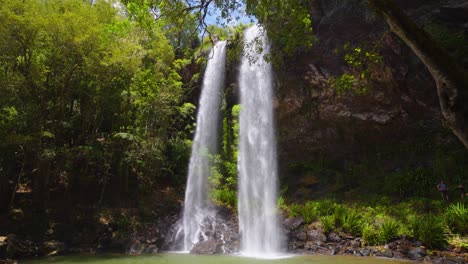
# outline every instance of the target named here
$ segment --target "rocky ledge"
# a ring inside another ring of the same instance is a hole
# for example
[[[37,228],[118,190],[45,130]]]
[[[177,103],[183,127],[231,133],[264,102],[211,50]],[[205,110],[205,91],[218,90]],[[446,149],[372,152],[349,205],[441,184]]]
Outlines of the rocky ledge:
[[[401,259],[407,259],[415,261],[436,263],[437,264],[464,264],[468,263],[468,253],[461,253],[446,251],[429,250],[424,247],[421,242],[411,240],[405,237],[380,246],[365,246],[361,238],[352,236],[348,234],[331,232],[326,234],[318,227],[313,224],[305,225],[303,217],[287,218],[283,221],[288,237],[288,245],[289,251],[299,254],[313,254],[336,255],[350,255],[366,257],[371,256]]]
[[[426,249],[421,242],[404,237],[381,246],[366,246],[360,237],[355,237],[345,233],[327,232],[321,230],[320,225],[306,224],[302,217],[286,218],[283,223],[288,240],[288,248],[291,253],[302,254],[351,255],[364,257],[371,256],[402,259],[440,264],[468,264],[468,252],[439,251]],[[95,234],[94,239],[81,237],[79,241],[64,242],[57,240],[46,240],[39,242],[27,238],[12,234],[5,236],[0,236],[0,264],[12,264],[17,262],[13,259],[20,259],[31,257],[87,253],[117,253],[134,255],[158,253],[161,249],[166,249],[164,244],[168,237],[167,227],[176,222],[178,216],[172,216],[157,223],[147,226],[140,231],[129,234],[125,236],[121,235],[117,236],[118,231],[110,225],[105,225],[99,234]],[[223,230],[212,230],[209,234],[208,240],[201,241],[192,248],[191,253],[208,255],[215,254],[229,254],[239,251],[239,237],[236,231],[237,222],[232,220],[231,215],[226,213],[222,218],[229,221],[217,226]]]

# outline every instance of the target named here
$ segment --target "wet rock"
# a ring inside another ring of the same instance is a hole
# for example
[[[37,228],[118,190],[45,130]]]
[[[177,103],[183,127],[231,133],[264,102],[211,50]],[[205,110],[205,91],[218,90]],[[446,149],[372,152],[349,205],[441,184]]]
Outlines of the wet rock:
[[[14,208],[16,209],[11,209],[9,213],[10,218],[16,221],[22,221],[24,218],[24,214],[23,210],[19,208]]]
[[[337,243],[341,242],[342,239],[341,238],[339,235],[333,232],[328,235],[328,240],[332,242],[337,242]]]
[[[146,247],[140,240],[136,239],[131,239],[128,243],[126,253],[132,255],[138,255],[143,253]]]
[[[359,254],[362,256],[369,256],[370,254],[370,250],[366,249],[361,249],[360,251],[359,249]]]
[[[389,242],[386,246],[385,244],[386,248],[388,248],[392,250],[396,250],[398,246],[397,243],[393,242],[390,243]]]
[[[330,252],[331,255],[335,255],[338,254],[341,249],[341,246],[337,246],[333,248],[332,248]]]
[[[393,258],[394,254],[392,250],[388,249],[384,249],[383,251],[380,251],[376,253],[376,256],[391,258]]]
[[[289,250],[293,250],[304,249],[305,245],[305,243],[303,242],[290,242],[288,245]]]
[[[13,234],[11,234],[7,236],[6,241],[7,245],[6,252],[7,257],[12,258],[18,258],[34,256],[38,256],[39,254],[39,246],[35,243],[32,241],[25,239],[20,238]]]
[[[307,236],[305,231],[300,230],[296,230],[291,233],[291,237],[293,240],[300,241],[306,241]]]
[[[320,245],[325,242],[326,242],[327,239],[325,235],[321,232],[319,230],[313,229],[314,230],[309,230],[307,233],[307,240],[310,241],[314,242],[315,244]]]
[[[6,253],[7,245],[6,238],[8,237],[4,236],[0,236],[0,259],[5,258],[6,258]]]
[[[194,245],[190,252],[191,254],[208,255],[223,253],[222,247],[222,243],[218,241],[214,240],[205,240],[207,241],[202,241]]]
[[[417,241],[413,243],[413,246],[416,247],[420,247],[424,244],[420,241]]]
[[[313,241],[307,241],[304,246],[304,249],[311,250],[311,251],[315,251],[317,249],[317,245],[312,242]]]
[[[154,254],[159,252],[159,250],[157,246],[155,245],[150,245],[146,247],[143,252],[145,254]]]
[[[407,258],[406,255],[398,251],[393,251],[393,258],[398,259],[405,259]]]
[[[231,253],[238,252],[240,236],[238,230],[239,230],[237,218],[231,209],[223,207],[216,207],[217,215],[212,217],[211,216],[204,219],[200,228],[206,237],[205,236],[205,241],[218,241],[223,248],[218,253]],[[161,250],[180,250],[180,247],[183,243],[183,233],[181,229],[183,223],[179,219],[172,217],[176,220],[171,224],[159,224],[160,227],[167,229],[167,226],[171,226],[168,230],[168,232],[160,232],[160,237],[156,240],[161,241]]]
[[[426,256],[427,254],[426,250],[423,248],[419,247],[415,247],[415,248],[410,249],[407,254],[408,258],[412,260],[420,260]]]
[[[304,219],[300,216],[292,218],[289,218],[284,220],[283,223],[284,227],[288,230],[294,230],[304,223]]]
[[[69,229],[71,228],[61,223],[51,223],[45,233],[45,239],[50,240],[57,240],[61,241],[66,240],[69,238],[70,234]]]
[[[355,248],[357,247],[361,247],[361,242],[359,238],[355,238],[357,239],[352,240],[351,239],[348,243],[348,245]]]
[[[45,255],[48,256],[52,256],[60,254],[65,252],[66,248],[65,244],[62,242],[54,240],[50,241],[47,241],[43,242],[40,248],[40,252]]]
[[[7,259],[4,260],[0,259],[0,264],[16,264],[19,263],[15,260]]]
[[[439,263],[442,264],[465,264],[466,262],[461,258],[452,257],[448,257],[446,258],[442,258]]]
[[[238,238],[235,239],[226,241],[225,242],[223,245],[223,253],[230,254],[239,252],[240,248],[240,242]]]

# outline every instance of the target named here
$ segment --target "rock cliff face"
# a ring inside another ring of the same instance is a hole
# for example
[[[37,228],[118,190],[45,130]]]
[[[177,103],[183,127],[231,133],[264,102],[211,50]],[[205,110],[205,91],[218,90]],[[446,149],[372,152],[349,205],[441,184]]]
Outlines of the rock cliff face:
[[[379,167],[385,172],[397,171],[406,166],[423,167],[431,165],[433,146],[463,147],[443,126],[434,82],[425,68],[405,45],[394,34],[390,33],[382,20],[356,1],[312,1],[310,11],[318,41],[310,52],[282,67],[277,73],[277,94],[275,104],[277,115],[277,132],[282,184],[293,190],[303,188],[303,192],[294,194],[306,198],[322,195],[329,190],[345,191],[357,186],[354,182],[357,167],[364,163]],[[343,47],[347,43],[356,46],[364,45],[382,55],[382,61],[373,70],[377,77],[371,81],[369,91],[365,94],[346,93],[340,94],[330,87],[328,80],[350,70],[344,59]],[[465,1],[445,1],[444,6],[435,1],[400,1],[401,5],[415,20],[424,25],[433,24],[455,27],[468,33],[468,16],[447,15],[468,12]],[[460,58],[460,64],[466,66],[466,58]]]

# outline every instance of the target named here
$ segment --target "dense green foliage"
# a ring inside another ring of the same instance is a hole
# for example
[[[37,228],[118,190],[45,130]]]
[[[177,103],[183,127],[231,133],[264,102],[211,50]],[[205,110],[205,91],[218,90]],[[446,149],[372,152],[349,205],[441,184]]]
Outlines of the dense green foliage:
[[[179,41],[176,46],[171,45],[173,36],[177,35],[182,38],[184,29],[166,31],[170,25],[142,16],[133,18],[124,16],[121,7],[109,1],[96,1],[92,4],[80,0],[24,1],[4,0],[0,8],[0,92],[2,96],[0,100],[0,166],[2,194],[14,192],[12,182],[20,188],[31,188],[39,205],[46,202],[49,188],[62,188],[66,196],[78,194],[84,189],[91,191],[81,198],[90,201],[117,201],[148,191],[157,183],[172,182],[183,182],[186,168],[177,164],[185,164],[190,146],[191,128],[185,125],[193,123],[194,106],[189,104],[182,104],[184,94],[183,83],[186,73],[185,67],[192,62],[193,48],[190,42]],[[4,208],[11,199],[1,199]]]
[[[222,36],[217,28],[206,23],[206,18],[217,13],[216,20],[217,24],[226,27],[234,22],[239,17],[239,11],[245,8],[245,12],[249,15],[253,16],[262,24],[266,27],[267,33],[269,38],[272,43],[272,51],[267,57],[273,62],[275,66],[279,66],[282,61],[294,58],[311,48],[316,39],[312,32],[312,19],[309,13],[310,5],[310,1],[296,0],[277,1],[265,0],[258,1],[244,0],[239,0],[229,1],[225,0],[213,1],[203,1],[195,0],[181,1],[151,0],[147,1],[133,0],[125,0],[124,3],[128,6],[139,6],[148,9],[152,9],[157,13],[159,18],[169,21],[173,24],[180,25],[185,21],[184,17],[190,17],[188,20],[196,23],[202,34],[210,39],[215,35]]]
[[[217,204],[228,207],[233,209],[237,209],[237,165],[238,147],[237,149],[238,142],[239,124],[238,120],[240,108],[240,105],[235,105],[230,109],[226,104],[223,108],[224,115],[223,122],[222,154],[212,156],[214,165],[211,169],[210,180],[212,187],[211,197]]]

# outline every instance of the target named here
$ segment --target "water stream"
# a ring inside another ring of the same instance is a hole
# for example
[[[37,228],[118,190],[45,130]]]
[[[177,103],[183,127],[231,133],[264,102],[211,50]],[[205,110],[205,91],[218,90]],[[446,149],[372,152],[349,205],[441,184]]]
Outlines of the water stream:
[[[219,135],[221,101],[225,75],[226,45],[226,41],[218,41],[213,48],[205,71],[197,116],[197,123],[192,148],[185,196],[183,216],[183,222],[178,235],[184,235],[182,250],[189,251],[194,245],[205,237],[204,230],[204,226],[210,225],[215,213],[209,198],[209,185],[208,178],[212,164],[209,154],[216,153]]]
[[[276,208],[277,194],[277,167],[275,134],[273,113],[272,66],[263,58],[269,51],[269,47],[265,32],[261,27],[253,26],[245,31],[244,39],[245,45],[239,73],[239,80],[241,109],[239,119],[240,124],[238,166],[239,177],[238,202],[239,226],[241,237],[241,253],[250,256],[262,256],[275,255],[282,252],[283,233],[280,227]]]

